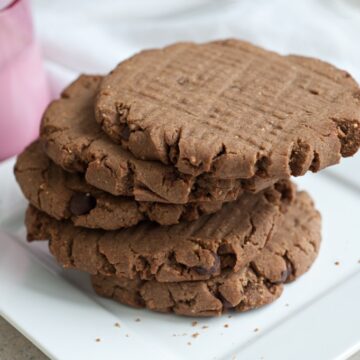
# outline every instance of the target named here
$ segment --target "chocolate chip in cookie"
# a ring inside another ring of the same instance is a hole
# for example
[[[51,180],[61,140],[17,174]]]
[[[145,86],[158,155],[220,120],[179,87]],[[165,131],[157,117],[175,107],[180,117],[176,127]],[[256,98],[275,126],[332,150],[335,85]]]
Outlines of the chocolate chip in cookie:
[[[88,214],[96,205],[96,199],[88,193],[76,193],[71,197],[70,204],[70,209],[71,213],[78,216]]]

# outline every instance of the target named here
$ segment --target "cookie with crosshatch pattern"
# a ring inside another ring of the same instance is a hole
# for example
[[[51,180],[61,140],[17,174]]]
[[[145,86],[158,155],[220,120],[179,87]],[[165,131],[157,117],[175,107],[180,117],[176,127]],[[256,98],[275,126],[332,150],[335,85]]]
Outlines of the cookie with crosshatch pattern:
[[[190,43],[179,43],[160,49],[142,51],[120,64],[102,80],[96,103],[96,118],[106,133],[140,159],[158,160],[166,164],[171,164],[182,173],[196,175],[206,173],[221,179],[248,179],[257,175],[269,179],[302,175],[309,170],[316,172],[330,165],[338,163],[341,157],[351,156],[358,150],[360,143],[360,88],[348,73],[320,60],[293,55],[283,56],[242,41],[233,39],[200,44]]]
[[[305,193],[299,193],[296,199],[284,217],[282,225],[270,240],[257,258],[236,272],[225,269],[216,277],[208,280],[164,283],[152,280],[118,278],[114,276],[92,275],[93,287],[99,295],[111,298],[121,303],[135,307],[145,307],[155,311],[164,312],[173,312],[180,315],[193,316],[215,316],[227,311],[243,312],[269,304],[275,300],[282,294],[283,284],[293,281],[309,269],[313,263],[319,251],[321,238],[320,233],[320,215],[314,208],[310,197]]]
[[[50,160],[45,154],[39,140],[30,145],[19,155],[14,170],[16,178],[24,195],[32,205],[58,220],[69,219],[74,225],[89,228],[99,228],[107,230],[113,230],[133,226],[142,221],[150,220],[163,225],[177,224],[181,221],[192,221],[204,214],[214,213],[220,209],[223,203],[218,201],[200,203],[176,204],[137,201],[132,197],[116,196],[98,189],[86,183],[83,174],[67,172]]]
[[[204,280],[220,274],[222,269],[228,268],[236,272],[256,258],[269,240],[293,201],[295,195],[294,186],[289,182],[284,182],[256,194],[245,194],[236,201],[225,204],[220,210],[213,214],[203,216],[192,222],[181,222],[175,225],[163,226],[148,222],[143,222],[129,228],[112,231],[90,229],[74,226],[70,221],[59,221],[30,206],[26,218],[26,223],[29,240],[49,240],[50,251],[64,267],[74,268],[94,274],[111,275],[133,279],[139,276],[142,279],[169,282]]]

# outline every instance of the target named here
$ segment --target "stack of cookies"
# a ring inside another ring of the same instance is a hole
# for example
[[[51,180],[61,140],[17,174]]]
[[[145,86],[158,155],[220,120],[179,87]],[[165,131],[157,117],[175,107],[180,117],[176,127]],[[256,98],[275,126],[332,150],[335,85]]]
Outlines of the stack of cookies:
[[[48,240],[51,253],[63,267],[79,269],[91,274],[93,287],[97,293],[131,306],[192,316],[214,316],[229,310],[244,311],[268,304],[281,295],[284,283],[294,280],[308,270],[318,254],[320,243],[320,216],[307,192],[298,192],[289,177],[303,175],[309,170],[316,172],[356,152],[360,145],[360,89],[349,74],[321,61],[298,56],[281,56],[235,39],[202,44],[180,43],[158,50],[144,51],[121,63],[106,76],[81,76],[62,93],[61,98],[51,103],[42,119],[40,139],[29,146],[18,158],[15,169],[16,178],[30,204],[25,217],[29,240]]]

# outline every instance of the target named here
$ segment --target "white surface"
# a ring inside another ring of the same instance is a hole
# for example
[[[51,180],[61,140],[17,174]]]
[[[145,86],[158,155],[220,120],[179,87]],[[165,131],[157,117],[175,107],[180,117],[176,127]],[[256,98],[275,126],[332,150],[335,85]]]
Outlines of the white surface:
[[[12,173],[12,161],[0,165],[0,229],[0,313],[52,358],[68,360],[75,359],[142,359],[150,354],[158,359],[264,359],[268,360],[307,359],[344,359],[360,348],[360,229],[358,225],[360,210],[360,192],[345,186],[337,180],[320,174],[307,176],[299,181],[302,187],[310,190],[323,216],[323,242],[320,255],[310,272],[294,283],[286,286],[284,293],[277,302],[257,311],[214,319],[197,319],[199,323],[196,327],[191,326],[192,319],[151,313],[143,310],[135,310],[95,296],[90,287],[88,277],[74,271],[63,271],[48,254],[46,242],[27,244],[24,238],[23,215],[26,203],[16,185]],[[121,328],[114,327],[114,322],[120,322]],[[196,338],[190,336],[197,332],[201,334]],[[334,261],[339,261],[340,265],[336,266]],[[208,328],[202,329],[205,324]]]

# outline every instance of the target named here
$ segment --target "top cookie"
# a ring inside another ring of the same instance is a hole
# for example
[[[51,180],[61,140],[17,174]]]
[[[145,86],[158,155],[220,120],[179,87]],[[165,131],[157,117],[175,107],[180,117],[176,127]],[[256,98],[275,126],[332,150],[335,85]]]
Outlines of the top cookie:
[[[117,66],[102,82],[96,103],[96,118],[108,135],[128,149],[139,159],[159,160],[166,164],[173,163],[181,173],[195,175],[210,172],[215,178],[250,178],[257,174],[267,178],[284,178],[290,175],[302,175],[309,170],[314,172],[339,162],[340,158],[352,155],[358,150],[360,143],[360,88],[348,73],[319,60],[297,56],[283,56],[238,40],[224,40],[199,45],[192,43],[179,43],[162,49],[143,51]]]

